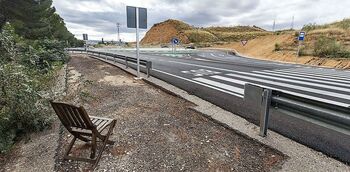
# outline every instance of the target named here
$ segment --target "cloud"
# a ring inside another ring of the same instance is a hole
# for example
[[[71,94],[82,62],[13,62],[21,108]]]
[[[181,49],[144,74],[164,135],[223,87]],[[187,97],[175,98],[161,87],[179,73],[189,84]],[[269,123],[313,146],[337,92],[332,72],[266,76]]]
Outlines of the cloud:
[[[54,5],[60,15],[64,18],[69,30],[79,38],[81,38],[83,33],[88,33],[90,38],[99,40],[103,37],[107,40],[117,40],[117,33],[116,22],[121,23],[121,39],[128,41],[135,41],[134,30],[126,28],[126,5],[144,7],[148,8],[148,21],[149,28],[154,24],[170,18],[182,20],[192,25],[201,26],[212,26],[251,25],[256,25],[271,30],[273,22],[275,19],[277,29],[291,28],[293,15],[295,20],[295,27],[300,28],[305,24],[310,23],[317,23],[321,24],[350,17],[350,11],[346,8],[350,6],[350,1],[334,0],[331,2],[327,0],[291,0],[287,1],[267,0],[214,0],[149,0],[142,1],[136,0],[73,0],[54,0]],[[142,30],[141,35],[145,35],[145,30]]]

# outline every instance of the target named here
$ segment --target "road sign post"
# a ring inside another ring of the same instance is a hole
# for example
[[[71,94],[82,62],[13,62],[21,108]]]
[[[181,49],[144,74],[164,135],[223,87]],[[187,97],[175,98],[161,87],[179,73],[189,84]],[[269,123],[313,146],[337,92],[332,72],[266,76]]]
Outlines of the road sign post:
[[[296,57],[295,63],[297,63],[297,60],[300,54],[300,51],[302,43],[305,39],[305,37],[306,33],[302,31],[299,33],[298,40],[298,45]]]
[[[130,28],[135,28],[136,30],[136,47],[137,65],[137,78],[140,78],[140,57],[139,46],[140,48],[139,41],[139,29],[147,29],[147,10],[146,8],[142,8],[136,7],[127,6],[126,8],[127,12],[127,27]]]
[[[86,52],[87,50],[87,44],[88,38],[88,34],[83,34],[83,38],[85,45],[84,43],[84,48]]]
[[[180,42],[181,41],[177,38],[172,38],[171,42],[172,46],[172,51],[174,55],[176,51],[176,44],[177,46]]]

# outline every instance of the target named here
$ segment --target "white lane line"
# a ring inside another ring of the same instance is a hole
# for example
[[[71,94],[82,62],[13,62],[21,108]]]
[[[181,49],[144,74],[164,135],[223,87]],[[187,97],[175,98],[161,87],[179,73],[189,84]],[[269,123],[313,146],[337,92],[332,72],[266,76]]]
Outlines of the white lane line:
[[[336,105],[344,107],[349,107],[349,104],[344,103],[331,100],[317,97],[308,95],[295,92],[291,91],[289,91],[277,88],[267,86],[258,84],[254,84],[268,89],[270,89],[284,92],[285,93],[290,94],[301,97],[327,103]],[[244,85],[247,83],[251,83],[252,82],[247,82],[231,78],[229,78],[221,76],[216,75],[210,77],[218,79],[220,80],[224,80],[225,81],[234,83]]]
[[[346,77],[350,77],[350,75],[347,71],[343,71],[334,69],[327,69],[317,68],[317,70],[311,69],[313,68],[310,68],[306,69],[302,69],[300,70],[312,72],[315,71],[319,71],[321,73],[332,74],[341,76]]]
[[[301,78],[311,78],[319,80],[329,81],[333,82],[342,83],[348,85],[350,84],[350,80],[349,82],[342,80],[329,78],[325,78],[317,76],[308,76],[304,74],[293,73],[283,72],[275,71],[274,71],[265,70],[260,72],[264,72],[273,73],[279,74],[291,76],[295,76]]]
[[[199,82],[189,79],[179,76],[165,72],[160,70],[155,69],[151,69],[154,71],[168,75],[180,79],[193,83],[203,86],[219,91],[235,96],[242,98],[244,97],[243,95],[231,92],[218,88]]]
[[[350,95],[337,93],[329,91],[327,91],[316,89],[306,87],[283,83],[267,80],[250,77],[233,74],[227,74],[225,75],[230,76],[245,79],[263,83],[268,84],[279,86],[287,88],[296,89],[302,91],[319,94],[321,94],[337,98],[341,98],[343,99],[350,100]]]
[[[301,75],[306,78],[308,77],[312,78],[316,78],[318,79],[332,81],[344,83],[348,83],[348,82],[341,79],[328,78],[324,77],[321,74],[321,79],[319,75],[318,76],[318,77],[314,75],[308,76],[307,75],[309,74],[299,73],[292,73],[292,74],[284,72],[279,72],[279,70],[263,70],[267,72],[278,73],[286,73],[288,75],[296,76]],[[219,68],[208,66],[203,65],[191,64],[181,62],[173,61],[168,61],[171,63],[175,63],[185,65],[198,67],[212,69],[223,71],[230,72],[236,72],[235,70],[231,70],[227,69]]]
[[[322,72],[317,72],[317,70],[311,71],[296,70],[292,69],[287,70],[286,68],[286,70],[282,69],[283,70],[274,70],[277,71],[292,73],[295,73],[309,75],[314,76],[327,77],[341,79],[346,80],[350,80],[350,78],[348,77],[341,76],[337,75],[333,75],[328,73]]]
[[[168,62],[174,63],[181,64],[185,65],[198,67],[212,69],[223,71],[232,72],[236,72],[233,70],[226,69],[220,68],[219,68],[208,66],[203,65],[191,64],[180,62],[174,61],[170,61]]]
[[[314,70],[310,69],[304,70],[306,69],[302,70],[303,71],[305,71],[311,73],[315,72],[318,73],[322,73],[328,75],[332,75],[342,77],[349,78],[350,80],[350,75],[347,73],[339,71],[337,71],[330,69],[320,69]]]
[[[195,58],[194,57],[195,60],[202,61],[212,62],[212,60],[205,59]]]
[[[257,73],[267,75],[279,77],[294,79],[306,81],[310,82],[326,84],[330,85],[334,85],[344,87],[350,87],[350,82],[346,84],[338,83],[333,82],[325,81],[319,79],[303,78],[304,77],[300,75],[294,76],[289,76],[285,74],[276,74],[269,72],[258,71],[254,71],[252,72]]]
[[[270,79],[273,81],[279,81],[291,83],[300,84],[310,86],[314,86],[316,87],[329,89],[334,90],[348,92],[350,93],[350,89],[339,87],[326,85],[313,83],[309,82],[295,80],[287,79],[279,77],[268,76],[259,74],[250,73],[244,72],[240,72],[238,71],[234,73],[237,73],[252,76],[263,78]]]
[[[229,85],[214,81],[203,78],[194,78],[193,80],[208,84],[213,86],[221,88],[227,90],[240,94],[244,95],[244,89],[236,87]]]
[[[212,53],[209,54],[213,57],[218,57]]]

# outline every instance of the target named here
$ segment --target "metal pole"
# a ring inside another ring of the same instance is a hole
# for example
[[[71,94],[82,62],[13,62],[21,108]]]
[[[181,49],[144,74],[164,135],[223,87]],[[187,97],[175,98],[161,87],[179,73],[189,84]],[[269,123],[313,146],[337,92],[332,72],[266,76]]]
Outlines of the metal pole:
[[[120,23],[117,23],[117,27],[118,37],[118,45],[120,46],[121,45],[120,32]]]
[[[263,137],[266,137],[268,128],[269,116],[269,110],[271,102],[272,90],[268,89],[265,89],[262,96],[263,100],[262,101],[262,106],[260,118],[260,133],[259,135]]]
[[[139,54],[140,56],[139,49],[139,8],[136,8],[136,47],[137,63],[137,77],[140,78],[140,59]]]
[[[300,51],[301,41],[298,41],[298,47],[296,56],[295,61],[296,64],[300,53]]]

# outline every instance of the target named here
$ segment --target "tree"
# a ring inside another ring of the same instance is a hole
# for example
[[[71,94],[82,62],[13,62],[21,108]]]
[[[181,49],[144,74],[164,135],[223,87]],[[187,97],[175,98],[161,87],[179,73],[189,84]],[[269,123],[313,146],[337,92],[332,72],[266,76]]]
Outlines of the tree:
[[[56,40],[70,43],[70,46],[78,45],[82,43],[76,39],[73,34],[69,32],[66,26],[64,21],[56,12],[55,7],[52,7],[52,0],[0,0],[0,30],[6,22],[10,22],[15,29],[16,33],[26,39],[32,40],[41,39],[56,39]]]

